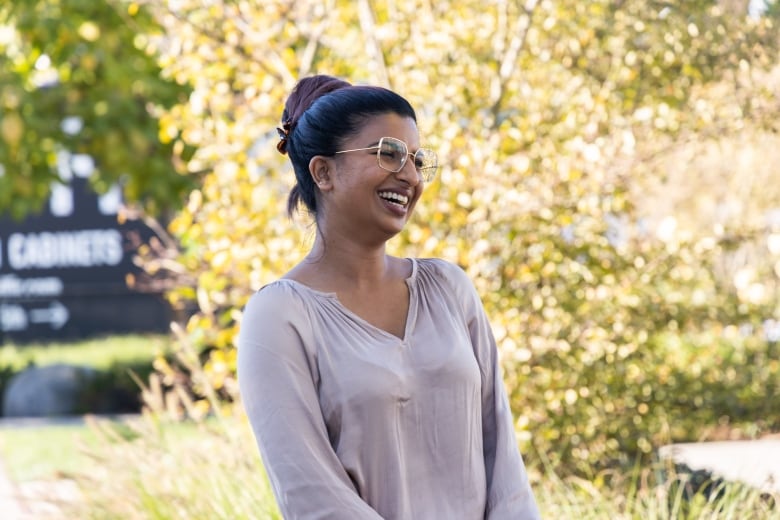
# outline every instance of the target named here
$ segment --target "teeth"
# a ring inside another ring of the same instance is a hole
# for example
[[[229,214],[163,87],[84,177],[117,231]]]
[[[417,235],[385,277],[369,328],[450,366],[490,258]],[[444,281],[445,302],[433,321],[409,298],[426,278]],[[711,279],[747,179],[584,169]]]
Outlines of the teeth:
[[[405,206],[408,202],[408,197],[394,192],[386,191],[382,191],[384,192],[379,192],[379,196],[383,198],[399,204]]]

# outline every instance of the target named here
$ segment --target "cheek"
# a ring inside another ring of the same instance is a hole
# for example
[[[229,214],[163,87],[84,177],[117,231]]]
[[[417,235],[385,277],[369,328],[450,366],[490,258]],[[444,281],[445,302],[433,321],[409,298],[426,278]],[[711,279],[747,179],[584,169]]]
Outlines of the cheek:
[[[422,188],[418,188],[413,199],[410,203],[409,207],[409,211],[410,215],[415,210],[417,205],[420,201],[423,190]]]
[[[354,190],[360,185],[359,181],[361,178],[361,172],[355,169],[350,168],[348,169],[342,169],[336,172],[335,176],[336,178],[336,183],[344,190]]]
[[[415,192],[415,199],[414,201],[415,203],[420,200],[426,188],[426,184],[424,182],[420,181],[416,187]]]

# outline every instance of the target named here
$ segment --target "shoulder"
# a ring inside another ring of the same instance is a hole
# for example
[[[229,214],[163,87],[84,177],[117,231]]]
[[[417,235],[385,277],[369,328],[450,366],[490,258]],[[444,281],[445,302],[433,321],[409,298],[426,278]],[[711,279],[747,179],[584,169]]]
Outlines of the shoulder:
[[[257,290],[249,299],[246,306],[258,309],[271,310],[280,306],[279,304],[294,304],[303,302],[303,297],[297,283],[285,278],[281,278],[266,285]]]
[[[422,279],[447,286],[457,292],[473,290],[473,284],[465,271],[459,266],[451,262],[442,259],[434,258],[417,259],[419,274]]]
[[[460,309],[468,320],[479,313],[482,306],[481,299],[471,279],[462,267],[445,260],[439,259],[418,259],[419,281],[421,291],[430,295],[436,292],[441,294],[450,309]]]
[[[288,279],[280,279],[264,286],[253,294],[248,301],[245,307],[244,314],[251,314],[256,316],[261,315],[272,317],[305,311],[307,304],[307,295],[300,285]]]
[[[269,354],[285,358],[297,358],[302,354],[307,357],[313,353],[317,335],[312,300],[317,297],[310,289],[292,280],[280,279],[265,286],[252,295],[244,308],[239,325],[237,343],[241,364],[250,363],[250,359]]]
[[[309,310],[310,306],[306,300],[306,288],[291,281],[282,279],[266,285],[252,295],[245,306],[239,323],[237,341],[237,371],[242,396],[249,409],[257,410],[263,405],[259,402],[268,395],[267,391],[259,389],[282,385],[286,377],[316,378],[316,351]]]

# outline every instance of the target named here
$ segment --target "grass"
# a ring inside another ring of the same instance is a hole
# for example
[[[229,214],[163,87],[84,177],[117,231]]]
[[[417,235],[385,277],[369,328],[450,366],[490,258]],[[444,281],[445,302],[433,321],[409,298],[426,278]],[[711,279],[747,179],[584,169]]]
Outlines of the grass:
[[[87,340],[64,343],[53,343],[7,344],[0,346],[0,378],[7,378],[31,365],[44,366],[61,363],[92,367],[101,371],[117,367],[135,367],[150,366],[156,355],[170,351],[171,341],[170,336],[137,334],[99,337]],[[89,458],[79,446],[86,447],[93,446],[100,441],[96,433],[82,424],[63,422],[43,427],[28,426],[0,428],[0,455],[9,474],[17,482],[46,479],[75,472],[85,467],[89,462]],[[8,380],[1,380],[0,391],[4,387]]]
[[[193,518],[277,520],[281,518],[245,417],[236,409],[227,408],[225,417],[196,421],[173,422],[163,419],[165,396],[157,395],[160,410],[147,411],[144,415],[121,422],[87,416],[85,423],[31,428],[0,429],[0,455],[12,479],[18,483],[57,480],[74,482],[80,491],[80,499],[63,504],[63,517],[89,519],[148,519],[169,520]],[[772,499],[747,486],[731,483],[712,483],[713,492],[702,492],[692,485],[691,475],[658,463],[591,480],[559,477],[553,467],[532,461],[529,469],[543,518],[589,520],[742,520],[780,520],[780,512]],[[21,347],[4,347],[0,352],[0,364],[65,362],[91,365],[98,368],[121,362],[149,362],[159,350],[168,348],[169,338],[136,336],[88,341],[71,345],[36,345]]]
[[[20,370],[31,364],[42,366],[61,363],[89,366],[98,369],[106,369],[116,364],[134,364],[152,361],[156,354],[170,350],[171,338],[165,335],[116,335],[69,343],[34,343],[21,345],[9,344],[0,347],[0,367],[9,367],[15,370]]]
[[[8,427],[0,429],[0,454],[10,478],[16,482],[51,479],[85,470],[90,465],[90,459],[80,447],[95,447],[99,441],[98,435],[82,424],[71,424],[40,427],[26,426],[15,428]]]
[[[589,520],[779,520],[780,514],[772,499],[752,488],[736,483],[719,483],[710,492],[700,491],[693,492],[690,486],[691,475],[686,473],[668,473],[662,464],[655,467],[637,469],[622,476],[610,486],[598,487],[591,482],[577,479],[562,480],[548,472],[534,490],[544,518]]]
[[[47,479],[53,477],[75,479],[83,496],[82,501],[68,505],[68,517],[90,519],[183,519],[187,518],[276,520],[280,517],[247,423],[240,415],[204,422],[169,423],[149,415],[121,424],[105,420],[94,420],[78,427],[20,431],[3,436],[5,452],[18,452],[7,460],[13,473]],[[633,469],[609,479],[610,485],[600,485],[583,479],[559,478],[551,468],[531,468],[535,475],[534,490],[544,518],[588,520],[779,520],[780,513],[766,496],[746,486],[730,483],[718,483],[711,494],[691,490],[691,475],[671,471],[660,463],[651,467]],[[55,457],[45,466],[37,465],[35,470],[20,468],[34,459],[34,450],[25,445],[57,445],[61,452],[70,452],[70,457]],[[19,451],[28,453],[26,463]]]
[[[103,421],[93,423],[91,427],[104,441],[90,455],[97,464],[89,473],[80,473],[76,478],[85,500],[70,512],[69,517],[89,519],[183,519],[188,518],[281,520],[251,434],[243,418],[212,419],[204,422],[166,423],[149,415],[127,424],[127,430],[117,437],[115,427]]]
[[[87,417],[67,420],[67,424],[28,423],[19,427],[0,428],[0,456],[10,477],[17,482],[54,479],[82,473],[91,473],[96,463],[93,454],[101,449],[108,439],[106,432],[110,430],[110,443],[121,441],[133,441],[142,434],[129,423],[135,420],[130,416],[123,418],[99,418]],[[181,441],[197,438],[203,426],[190,422],[167,422],[159,426],[157,433],[158,440],[164,437]],[[204,425],[211,425],[214,421],[206,421]],[[149,431],[148,427],[143,430]]]

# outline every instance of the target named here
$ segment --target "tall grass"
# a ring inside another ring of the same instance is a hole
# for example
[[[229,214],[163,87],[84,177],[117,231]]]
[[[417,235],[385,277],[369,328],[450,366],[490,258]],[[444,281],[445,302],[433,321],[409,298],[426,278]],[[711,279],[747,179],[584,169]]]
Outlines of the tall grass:
[[[162,422],[150,415],[117,428],[116,424],[100,420],[91,422],[91,428],[103,438],[100,448],[90,450],[92,472],[72,475],[81,489],[83,500],[69,505],[68,517],[94,520],[105,519],[142,520],[195,519],[224,520],[281,519],[249,429],[238,417],[178,425]]]
[[[142,416],[122,421],[87,417],[85,427],[36,431],[34,435],[20,431],[4,438],[6,454],[30,442],[56,444],[57,452],[71,452],[71,457],[52,456],[52,449],[40,455],[47,457],[48,474],[43,474],[39,466],[32,476],[29,471],[11,471],[14,478],[35,478],[45,482],[68,481],[77,485],[78,499],[59,502],[63,517],[90,520],[142,520],[227,519],[280,520],[280,516],[246,419],[240,412],[194,421],[173,422],[158,414],[148,412]],[[539,454],[531,454],[529,468],[536,496],[545,519],[610,520],[780,520],[780,512],[773,497],[739,483],[709,482],[660,461],[648,467],[638,467],[589,480],[577,478],[561,478],[550,465],[539,462]],[[21,467],[36,460],[9,458],[9,469]]]
[[[17,427],[7,427],[0,429],[0,457],[10,478],[19,483],[48,480],[59,475],[68,475],[85,470],[85,465],[90,462],[83,448],[97,446],[102,440],[90,429],[74,422],[69,424],[55,424],[42,427],[29,426]]]
[[[119,429],[111,423],[96,421],[90,427],[105,439],[98,450],[91,449],[92,472],[73,475],[80,487],[84,500],[71,504],[68,517],[96,520],[121,518],[131,520],[237,519],[276,520],[281,519],[245,418],[238,415],[177,428],[149,416]],[[677,471],[660,462],[651,468],[638,468],[594,482],[578,479],[560,479],[552,468],[533,467],[535,493],[545,519],[608,520],[780,520],[780,513],[772,497],[738,483],[713,482],[710,487],[700,487],[691,474]]]
[[[664,463],[658,462],[653,467],[643,468],[637,467],[625,474],[610,479],[610,485],[597,486],[593,482],[574,478],[563,480],[550,471],[546,472],[535,488],[544,518],[555,519],[599,520],[779,520],[780,513],[775,504],[776,498],[739,483],[715,482],[698,482],[692,473],[676,471]]]
[[[70,457],[68,466],[58,466],[57,457],[50,457],[50,476],[35,475],[42,480],[60,479],[75,482],[79,491],[77,499],[61,502],[62,517],[90,520],[182,520],[186,519],[231,520],[281,520],[247,420],[238,406],[220,406],[213,390],[209,391],[212,413],[203,415],[181,387],[165,388],[154,373],[147,385],[140,381],[147,406],[142,416],[122,421],[87,417],[80,434],[51,432],[54,437],[37,437],[17,432],[4,438],[6,454],[36,438],[47,444],[57,444],[60,450],[78,449],[78,457]],[[780,509],[775,503],[776,498],[738,483],[702,482],[699,477],[659,461],[647,467],[636,467],[606,475],[596,475],[594,479],[561,478],[549,461],[539,453],[531,453],[529,459],[534,491],[545,519],[610,520],[780,520]],[[82,345],[76,349],[82,351],[73,360],[97,362],[105,346],[99,341],[88,348]],[[155,350],[168,340],[160,339],[157,346],[154,339],[147,345]],[[197,375],[203,369],[195,363],[190,368]],[[58,348],[58,360],[63,360],[63,351]],[[197,380],[204,384],[208,379],[202,375]],[[190,417],[185,420],[174,420],[169,417]],[[109,349],[116,353],[119,347],[115,344]]]

